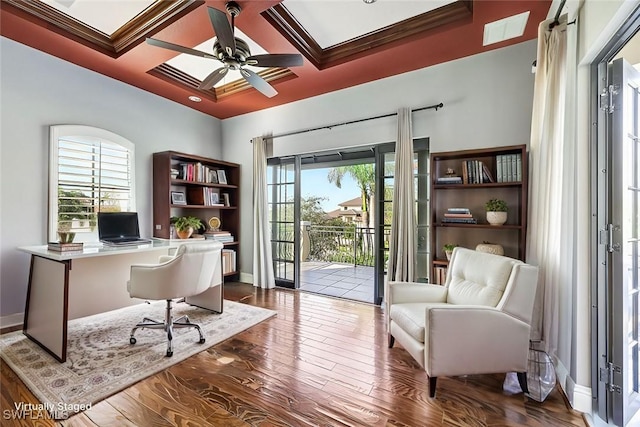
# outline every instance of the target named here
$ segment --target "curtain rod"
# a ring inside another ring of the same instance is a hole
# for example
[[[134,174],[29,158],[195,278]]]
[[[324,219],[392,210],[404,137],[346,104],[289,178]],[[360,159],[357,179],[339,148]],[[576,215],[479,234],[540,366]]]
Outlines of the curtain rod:
[[[559,18],[564,7],[566,2],[566,0],[562,0],[556,12],[554,19],[549,25],[549,30],[553,29],[556,26],[560,24]],[[572,22],[568,22],[566,26],[571,25],[576,23],[576,22],[575,18]]]
[[[267,138],[272,139],[304,133],[324,129],[331,129],[334,127],[362,122],[377,119],[389,117],[397,115],[397,112],[366,118],[360,119],[339,123],[312,128],[289,132],[281,134],[271,136],[267,136]],[[419,108],[410,110],[414,112],[430,109],[435,109],[436,111],[444,106],[442,102],[441,103],[434,105]]]

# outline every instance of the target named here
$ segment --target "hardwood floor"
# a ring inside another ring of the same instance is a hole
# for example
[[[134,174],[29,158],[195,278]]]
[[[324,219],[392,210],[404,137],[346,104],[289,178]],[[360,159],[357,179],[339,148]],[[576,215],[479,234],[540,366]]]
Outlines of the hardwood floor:
[[[0,408],[2,412],[1,426],[6,426],[256,426],[586,426],[581,414],[570,409],[557,388],[542,405],[519,395],[510,395],[502,391],[503,374],[438,379],[436,399],[429,399],[426,374],[398,344],[388,350],[383,314],[379,307],[315,295],[283,290],[263,291],[244,284],[227,284],[224,298],[277,310],[277,316],[142,381],[96,404],[90,409],[59,423],[45,419],[25,420],[7,419],[16,402],[39,403],[3,360],[1,367]]]

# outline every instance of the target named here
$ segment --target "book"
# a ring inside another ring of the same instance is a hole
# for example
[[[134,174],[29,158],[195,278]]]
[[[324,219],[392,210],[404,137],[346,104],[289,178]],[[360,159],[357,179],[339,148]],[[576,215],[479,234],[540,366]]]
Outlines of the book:
[[[484,163],[482,164],[483,170],[483,182],[488,183],[493,183],[494,181],[492,174],[488,167]]]
[[[59,252],[63,252],[82,251],[83,249],[83,243],[81,242],[62,243],[58,242],[48,242],[48,250]]]
[[[450,177],[441,177],[436,179],[436,184],[462,184],[463,182],[462,178],[458,176],[454,176]]]
[[[477,224],[477,220],[474,218],[443,218],[441,223],[454,223],[473,224]]]
[[[469,214],[470,212],[471,211],[467,208],[458,208],[452,207],[454,208],[449,208],[447,209],[447,213],[458,213]]]
[[[473,217],[469,212],[468,214],[464,213],[445,213],[444,216],[446,218],[473,218]]]

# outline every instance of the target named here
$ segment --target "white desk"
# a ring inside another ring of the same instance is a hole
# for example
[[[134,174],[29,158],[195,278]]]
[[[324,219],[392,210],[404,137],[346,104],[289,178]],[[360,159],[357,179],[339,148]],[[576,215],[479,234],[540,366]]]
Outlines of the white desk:
[[[129,296],[126,286],[132,264],[156,264],[160,255],[166,255],[181,244],[197,244],[204,241],[189,241],[153,239],[152,244],[122,247],[109,247],[96,243],[86,244],[82,252],[63,253],[48,250],[46,245],[19,247],[18,250],[31,254],[30,272],[24,318],[23,333],[61,362],[66,361],[67,337],[67,324],[69,320],[145,302]],[[186,300],[190,303],[222,313],[222,267],[220,261],[214,274],[215,278],[211,288],[204,293]],[[129,336],[125,333],[124,340]]]

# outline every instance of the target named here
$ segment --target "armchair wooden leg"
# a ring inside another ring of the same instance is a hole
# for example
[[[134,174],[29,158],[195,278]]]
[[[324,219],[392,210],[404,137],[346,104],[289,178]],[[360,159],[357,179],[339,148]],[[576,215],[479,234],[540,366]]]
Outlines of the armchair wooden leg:
[[[528,393],[527,377],[527,373],[526,371],[524,372],[517,372],[517,376],[519,384],[524,393]]]
[[[395,342],[395,338],[390,334],[388,334],[388,348],[392,348]]]
[[[429,396],[430,398],[434,398],[435,397],[436,387],[437,377],[428,377],[429,385]]]

